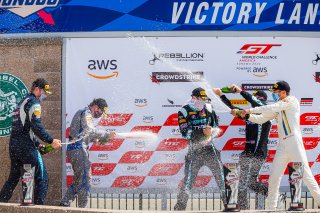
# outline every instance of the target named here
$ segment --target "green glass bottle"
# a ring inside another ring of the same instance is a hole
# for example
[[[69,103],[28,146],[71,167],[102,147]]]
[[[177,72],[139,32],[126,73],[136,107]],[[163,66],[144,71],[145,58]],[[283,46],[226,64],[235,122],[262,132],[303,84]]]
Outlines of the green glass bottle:
[[[48,153],[54,150],[54,149],[51,144],[46,144],[45,147],[41,147],[40,149],[40,153],[43,155]]]
[[[221,87],[221,91],[224,93],[235,93],[235,90],[234,90],[227,86],[226,86],[222,88]]]

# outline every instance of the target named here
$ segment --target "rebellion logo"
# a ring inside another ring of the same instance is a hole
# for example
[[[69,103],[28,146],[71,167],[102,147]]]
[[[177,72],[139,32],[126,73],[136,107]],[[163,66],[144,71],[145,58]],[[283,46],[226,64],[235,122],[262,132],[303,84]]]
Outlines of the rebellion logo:
[[[21,99],[27,95],[28,91],[27,87],[26,86],[20,79],[13,75],[4,73],[0,73],[0,137],[4,137],[10,135],[11,133],[12,120],[13,118],[14,112],[18,103],[19,103]]]
[[[163,62],[163,60],[175,60],[179,62],[181,61],[185,62],[186,61],[193,61],[191,62],[198,61],[204,61],[204,57],[205,53],[198,53],[194,52],[190,53],[184,53],[178,52],[174,53],[170,52],[172,53],[153,53],[153,57],[149,62],[150,65],[155,65],[156,61]]]
[[[317,65],[320,60],[320,57],[318,53],[315,53],[316,57],[313,61],[312,59],[312,64],[315,65]]]
[[[117,60],[106,60],[102,59],[104,60],[89,60],[88,63],[88,69],[91,71],[86,74],[96,79],[103,80],[109,79],[114,77],[118,77],[118,73],[119,74],[117,70],[118,66],[117,65]],[[112,74],[107,74],[107,72],[112,72]]]
[[[239,54],[241,54],[254,55],[259,54],[263,55],[267,53],[271,50],[272,47],[283,46],[280,44],[246,44],[241,47],[240,51],[236,52]]]
[[[13,13],[19,16],[24,18],[36,12],[45,8],[53,7],[57,7],[58,3],[59,5],[60,0],[2,0],[4,1],[0,1],[0,9],[7,9]]]

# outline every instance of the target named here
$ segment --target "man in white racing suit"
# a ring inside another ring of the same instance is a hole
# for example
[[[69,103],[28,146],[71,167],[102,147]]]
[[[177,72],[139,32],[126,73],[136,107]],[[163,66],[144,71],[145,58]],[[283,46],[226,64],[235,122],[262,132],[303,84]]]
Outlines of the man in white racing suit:
[[[267,206],[271,210],[275,210],[277,205],[280,182],[286,167],[289,162],[301,162],[303,167],[303,180],[314,198],[316,203],[320,204],[320,189],[312,173],[308,163],[307,157],[302,138],[300,127],[300,108],[299,101],[293,96],[289,95],[290,87],[288,83],[284,81],[279,81],[272,87],[273,97],[277,103],[273,104],[244,110],[241,111],[241,116],[244,117],[250,121],[260,124],[264,123],[267,121],[275,118],[277,121],[279,140],[277,150],[271,169],[271,173],[269,179]],[[236,109],[231,112],[234,116],[236,113]]]

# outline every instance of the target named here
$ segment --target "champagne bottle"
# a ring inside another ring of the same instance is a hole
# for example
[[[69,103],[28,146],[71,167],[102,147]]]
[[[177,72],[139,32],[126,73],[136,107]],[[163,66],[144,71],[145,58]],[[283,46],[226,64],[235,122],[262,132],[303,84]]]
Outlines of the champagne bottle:
[[[46,144],[45,147],[43,147],[39,148],[40,153],[43,155],[48,153],[54,150],[54,149],[51,144]]]
[[[249,119],[250,115],[248,114],[246,114],[244,118],[241,117],[241,112],[242,111],[238,110],[236,112],[236,117],[241,119],[247,119],[245,120]]]
[[[221,91],[224,93],[235,93],[235,90],[234,90],[227,86],[226,86],[222,88],[221,87]]]

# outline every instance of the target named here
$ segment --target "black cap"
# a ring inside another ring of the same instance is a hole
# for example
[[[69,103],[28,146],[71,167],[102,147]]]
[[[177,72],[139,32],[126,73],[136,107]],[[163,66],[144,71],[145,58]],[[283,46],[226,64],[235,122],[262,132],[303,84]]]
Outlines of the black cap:
[[[106,114],[108,107],[106,100],[101,98],[96,98],[98,99],[94,99],[91,103],[90,106],[97,105],[99,109],[101,109],[103,113],[103,114],[107,115]]]
[[[199,97],[200,97],[204,100],[210,100],[207,95],[205,90],[203,88],[199,87],[195,89],[192,91],[192,96]]]
[[[282,90],[287,92],[288,93],[290,92],[290,88],[289,84],[285,81],[280,81],[275,84],[273,86],[271,90],[272,92],[276,90]]]
[[[45,79],[41,78],[39,78],[35,80],[32,84],[32,88],[39,87],[40,89],[44,89],[44,90],[47,94],[51,94],[52,92],[50,91],[50,87],[48,83]]]
[[[261,97],[265,100],[267,100],[268,96],[267,96],[266,92],[265,92],[262,90],[258,90],[252,93],[254,94],[252,95]]]

